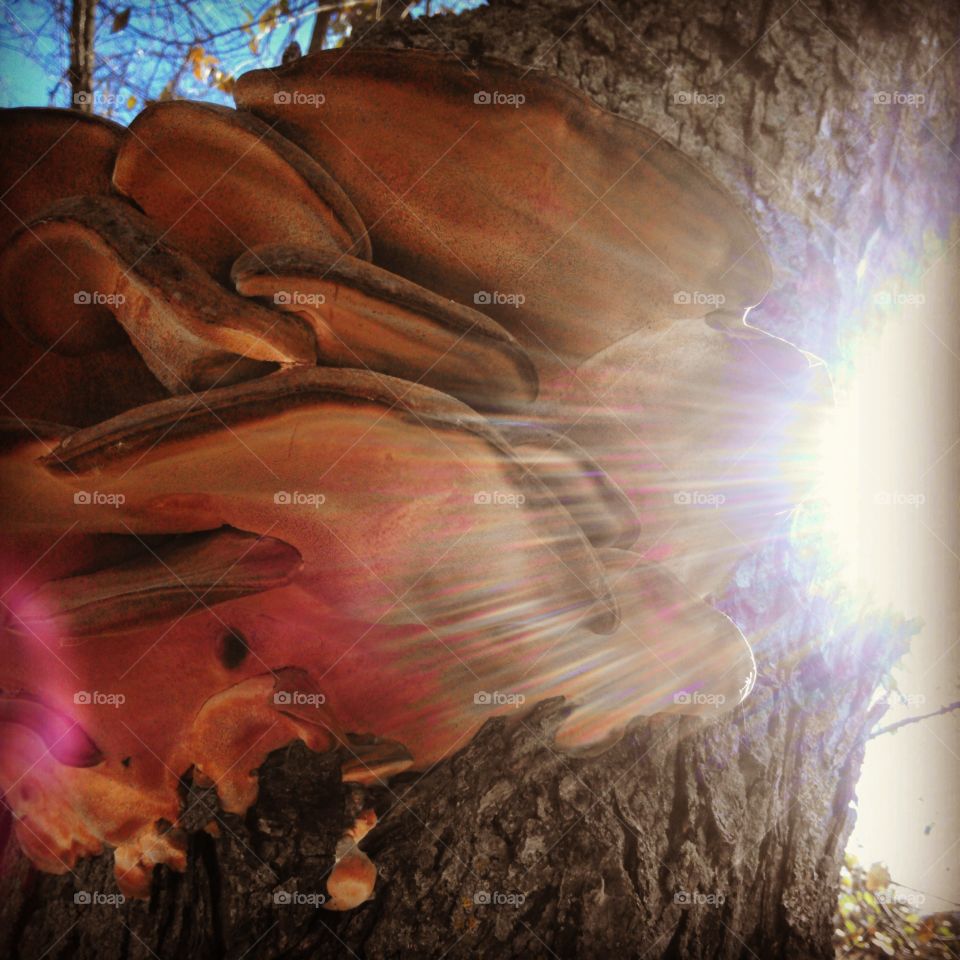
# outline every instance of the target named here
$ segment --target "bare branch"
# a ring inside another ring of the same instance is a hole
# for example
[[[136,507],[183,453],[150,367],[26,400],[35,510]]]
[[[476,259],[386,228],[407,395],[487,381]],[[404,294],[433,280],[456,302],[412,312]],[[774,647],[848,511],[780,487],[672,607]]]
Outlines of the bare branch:
[[[886,734],[893,732],[905,726],[948,713],[960,708],[960,701],[956,701],[932,712],[904,719],[879,729],[868,736],[867,740]]]

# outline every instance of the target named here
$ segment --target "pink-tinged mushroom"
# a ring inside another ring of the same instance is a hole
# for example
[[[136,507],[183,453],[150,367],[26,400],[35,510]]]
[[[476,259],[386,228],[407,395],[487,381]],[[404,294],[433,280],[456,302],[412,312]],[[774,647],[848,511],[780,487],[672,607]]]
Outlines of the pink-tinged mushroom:
[[[165,242],[151,222],[127,203],[106,197],[76,197],[58,203],[15,234],[0,254],[0,307],[7,322],[34,343],[61,353],[81,355],[117,348],[129,338],[159,382],[174,394],[229,383],[261,374],[281,365],[312,363],[315,353],[312,333],[296,319],[260,307],[223,289],[191,260]]]
[[[36,507],[30,520],[34,530],[47,531],[51,542],[71,525],[84,532],[148,535],[208,530],[224,525],[267,533],[292,545],[304,559],[302,578],[341,615],[397,623],[521,623],[554,615],[588,616],[598,632],[615,628],[616,608],[596,553],[564,508],[481,416],[452,398],[428,388],[365,371],[320,368],[276,374],[263,379],[142,407],[67,438],[41,465],[16,456],[0,462],[0,470],[12,496],[29,496]],[[78,509],[73,499],[95,484],[101,498]]]
[[[604,748],[636,715],[667,711],[714,717],[741,704],[756,676],[751,650],[736,625],[702,599],[805,489],[806,466],[790,463],[790,442],[822,400],[823,370],[791,346],[744,325],[741,314],[765,292],[770,270],[754,231],[712,179],[645,129],[605,113],[554,80],[492,62],[468,71],[455,58],[415,52],[356,50],[348,57],[324,54],[240,79],[237,99],[286,131],[306,154],[243,113],[180,103],[149,108],[126,137],[114,179],[150,216],[114,197],[96,176],[32,217],[0,254],[4,314],[42,348],[75,353],[68,376],[100,378],[137,355],[170,392],[203,391],[152,402],[139,389],[90,401],[74,416],[28,392],[30,416],[80,425],[107,409],[116,416],[77,431],[33,420],[0,426],[0,520],[11,533],[0,551],[0,579],[11,612],[0,628],[0,780],[25,852],[54,873],[112,846],[121,890],[145,897],[154,864],[185,867],[182,778],[215,788],[222,809],[241,815],[257,798],[257,769],[271,751],[298,738],[314,750],[335,751],[353,795],[405,768],[425,768],[459,750],[491,715],[520,716],[542,698],[561,694],[574,705],[557,738],[565,749]],[[372,896],[377,870],[358,846],[376,819],[354,803],[329,881],[330,909],[350,909]],[[333,172],[371,226],[380,266],[372,266],[360,216],[307,153]],[[322,116],[276,94],[287,87],[327,96]],[[72,293],[87,289],[113,300],[74,303]],[[720,302],[726,313],[698,319]]]
[[[212,533],[201,533],[175,539],[172,543],[159,543],[118,564],[101,567],[93,572],[49,580],[25,600],[28,610],[11,629],[46,630],[59,637],[61,643],[76,642],[166,621],[185,614],[203,604],[210,605],[287,584],[303,563],[299,553],[287,543],[268,537],[258,537],[230,529]]]
[[[521,406],[537,397],[537,372],[526,350],[499,324],[473,309],[454,302],[376,266],[331,248],[284,246],[256,247],[233,265],[232,276],[238,292],[297,315],[309,323],[316,336],[319,362],[323,365],[364,368],[424,384],[457,397],[479,409]]]
[[[159,227],[169,241],[179,247],[221,281],[228,282],[231,264],[243,253],[258,245],[281,242],[329,244],[339,250],[367,260],[371,257],[370,241],[363,223],[347,195],[315,160],[254,115],[217,105],[182,101],[153,103],[135,118],[122,141],[112,179],[118,191],[133,200]]]
[[[178,781],[192,769],[195,782],[215,785],[223,809],[239,814],[257,799],[256,770],[270,751],[298,737],[315,750],[341,749],[343,758],[365,758],[358,742],[380,740],[380,760],[387,758],[386,741],[395,762],[423,769],[460,749],[490,716],[500,713],[517,716],[544,696],[565,695],[578,706],[558,736],[564,748],[595,748],[609,743],[633,716],[666,709],[715,716],[736,706],[753,674],[749,648],[733,624],[656,566],[614,550],[603,557],[626,615],[610,637],[596,637],[571,619],[544,621],[522,630],[377,624],[340,617],[297,570],[291,583],[213,603],[151,625],[124,628],[139,599],[148,617],[156,611],[154,575],[145,576],[142,595],[127,587],[127,608],[116,627],[77,645],[68,629],[55,629],[42,617],[5,634],[0,684],[6,689],[29,678],[39,699],[74,719],[96,745],[100,761],[86,768],[67,766],[50,756],[43,740],[20,717],[8,726],[17,734],[0,749],[0,783],[19,818],[28,852],[43,842],[42,866],[60,869],[107,843],[117,848],[118,879],[127,895],[145,896],[153,863],[183,868],[183,849],[177,826],[182,804]],[[202,597],[234,576],[232,567],[218,571],[211,565],[206,589],[195,577],[183,594]],[[354,903],[358,897],[330,889],[338,904]],[[377,769],[363,764],[368,781],[378,782]],[[361,823],[348,838],[355,844],[368,824]],[[344,862],[345,877],[362,863]],[[238,575],[245,590],[251,571]],[[373,871],[363,866],[372,887]]]
[[[466,303],[485,301],[485,309],[535,353],[542,373],[550,363],[575,365],[626,335],[661,325],[666,319],[702,316],[718,302],[735,313],[757,303],[768,289],[772,271],[756,231],[722,187],[708,174],[651,130],[605,111],[553,77],[490,60],[468,68],[458,56],[421,50],[360,49],[316,53],[283,67],[244,73],[234,86],[237,104],[275,124],[324,165],[353,199],[370,230],[378,263],[439,293]],[[281,94],[291,90],[325,97],[323,111]]]

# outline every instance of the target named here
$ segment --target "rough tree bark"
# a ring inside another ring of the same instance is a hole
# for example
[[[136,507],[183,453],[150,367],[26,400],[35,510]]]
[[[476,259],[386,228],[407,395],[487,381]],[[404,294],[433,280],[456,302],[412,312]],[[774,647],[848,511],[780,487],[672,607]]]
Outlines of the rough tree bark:
[[[760,681],[744,708],[714,726],[663,716],[636,721],[621,742],[600,756],[574,759],[556,752],[550,740],[564,705],[547,701],[525,717],[491,722],[461,753],[427,773],[400,776],[374,795],[382,822],[364,845],[381,871],[375,900],[348,914],[329,914],[308,904],[282,903],[284,893],[321,894],[348,799],[337,782],[336,763],[295,745],[273,756],[262,771],[260,801],[247,818],[220,817],[220,837],[193,834],[189,872],[182,877],[159,870],[151,902],[75,909],[74,892],[114,889],[105,860],[91,861],[63,879],[36,874],[7,843],[3,873],[2,950],[11,957],[370,957],[829,958],[840,861],[852,824],[851,808],[866,736],[882,710],[871,703],[879,679],[903,648],[912,627],[884,618],[855,621],[830,597],[811,591],[815,563],[802,546],[781,540],[741,564],[727,592],[715,602],[748,632],[759,658]],[[867,280],[876,284],[921,248],[924,229],[943,232],[958,208],[955,24],[949,5],[773,0],[745,3],[502,1],[469,14],[384,26],[363,41],[451,49],[464,58],[491,55],[558,73],[606,107],[647,123],[714,171],[742,198],[762,228],[778,272],[775,290],[751,320],[830,360],[838,356],[840,325],[870,286],[857,280],[857,265],[867,254]],[[190,794],[191,823],[203,824],[210,798]],[[900,102],[883,94],[924,94],[921,108]],[[723,95],[713,104],[677,94]]]

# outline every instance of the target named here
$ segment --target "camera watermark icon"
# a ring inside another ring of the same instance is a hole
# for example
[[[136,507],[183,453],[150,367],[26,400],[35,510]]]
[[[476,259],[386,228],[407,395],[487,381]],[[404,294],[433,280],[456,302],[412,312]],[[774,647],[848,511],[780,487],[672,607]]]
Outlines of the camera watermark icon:
[[[284,906],[290,905],[295,906],[309,906],[315,908],[322,906],[326,903],[326,895],[319,893],[304,893],[297,891],[275,891],[272,898],[275,905]]]
[[[117,306],[126,303],[126,295],[113,293],[109,294],[98,291],[76,291],[73,296],[74,305]]]
[[[702,705],[713,706],[716,710],[725,703],[726,699],[725,695],[719,694],[710,694],[699,692],[695,692],[681,691],[673,695],[673,702],[678,705]]]
[[[878,491],[874,497],[874,502],[880,506],[910,506],[917,509],[926,503],[926,496],[921,493],[917,493],[894,491]]]
[[[725,96],[722,94],[708,94],[697,91],[678,91],[673,94],[673,103],[681,105],[704,106],[721,106],[725,101]]]
[[[326,703],[326,698],[324,694],[311,692],[297,691],[278,691],[274,693],[273,699],[275,706],[306,706],[318,708]]]
[[[90,506],[110,506],[117,509],[125,503],[126,499],[125,494],[115,493],[106,493],[98,491],[76,491],[73,495],[73,501],[75,505]]]
[[[309,493],[298,491],[289,492],[287,491],[276,491],[273,498],[276,505],[287,506],[310,506],[314,508],[318,508],[326,502],[326,498],[325,494],[319,493]]]
[[[105,893],[98,891],[79,891],[74,893],[73,898],[74,905],[86,906],[95,905],[119,906],[126,902],[126,897],[121,893]]]
[[[525,95],[518,93],[507,93],[499,91],[480,91],[474,94],[474,103],[480,105],[509,106],[517,108],[526,102]]]
[[[926,99],[925,95],[921,93],[908,93],[900,91],[880,91],[873,94],[873,102],[878,105],[888,105],[919,106],[924,104]]]
[[[119,94],[89,91],[81,91],[73,95],[72,101],[75,106],[82,107],[88,106],[115,107],[119,105],[125,101],[126,97]]]
[[[511,506],[517,509],[526,502],[526,496],[521,493],[504,492],[503,491],[479,491],[474,494],[474,503],[478,505],[482,505]]]
[[[499,691],[479,691],[474,694],[474,704],[484,706],[498,707],[501,706],[511,706],[518,708],[525,703],[526,699],[525,695],[519,694],[506,693]]]
[[[504,906],[519,907],[525,903],[526,897],[524,893],[508,893],[497,891],[479,891],[473,894],[473,904],[481,906]]]
[[[689,892],[687,891],[677,891],[674,896],[674,902],[683,907],[688,907],[697,905],[704,906],[719,906],[725,904],[725,896],[721,893],[713,893],[705,894],[698,891]]]
[[[313,294],[304,293],[300,291],[278,291],[274,293],[273,300],[274,304],[280,306],[306,306],[315,307],[325,304],[326,300],[325,295],[317,293]]]
[[[105,693],[98,691],[76,691],[73,697],[73,701],[76,705],[99,706],[111,706],[116,708],[122,705],[126,702],[126,698],[124,694],[118,693]]]
[[[679,491],[673,494],[674,504],[682,506],[695,506],[700,507],[705,506],[716,509],[727,501],[725,495],[718,493],[707,493],[699,491]]]
[[[290,91],[278,91],[274,93],[273,100],[276,105],[287,105],[310,106],[316,108],[322,106],[326,101],[325,95],[321,93],[309,93],[297,90]]]
[[[524,304],[526,300],[525,294],[519,293],[509,293],[498,291],[476,291],[473,297],[474,304],[480,306],[502,305],[511,306],[518,308]]]
[[[676,305],[690,305],[714,307],[714,308],[722,306],[725,302],[726,298],[723,294],[709,293],[698,291],[677,291],[674,295],[673,300]]]
[[[914,293],[883,291],[879,291],[873,296],[874,304],[878,306],[917,306],[925,304],[926,300],[925,295],[921,293]]]

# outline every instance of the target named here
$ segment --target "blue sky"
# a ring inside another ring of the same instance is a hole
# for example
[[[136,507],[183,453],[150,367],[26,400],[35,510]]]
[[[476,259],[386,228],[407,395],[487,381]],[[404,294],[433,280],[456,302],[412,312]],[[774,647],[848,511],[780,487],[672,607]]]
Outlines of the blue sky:
[[[177,96],[231,103],[229,94],[216,88],[218,73],[235,76],[258,66],[279,63],[284,48],[295,39],[306,50],[313,26],[317,0],[284,0],[248,6],[242,3],[218,3],[205,0],[188,4],[189,12],[170,0],[133,7],[125,26],[114,33],[115,17],[126,9],[125,4],[98,4],[96,88],[101,97],[95,111],[127,123],[143,107],[146,97],[157,97],[170,77],[182,65],[187,43],[204,34],[220,35],[203,43],[202,58],[184,70],[176,91]],[[69,89],[64,77],[68,61],[66,38],[52,11],[52,4],[35,1],[0,2],[0,106],[44,105],[69,106]],[[433,1],[431,13],[447,9],[456,12],[482,5],[482,0]],[[422,0],[413,9],[414,17],[423,14],[427,4]]]

